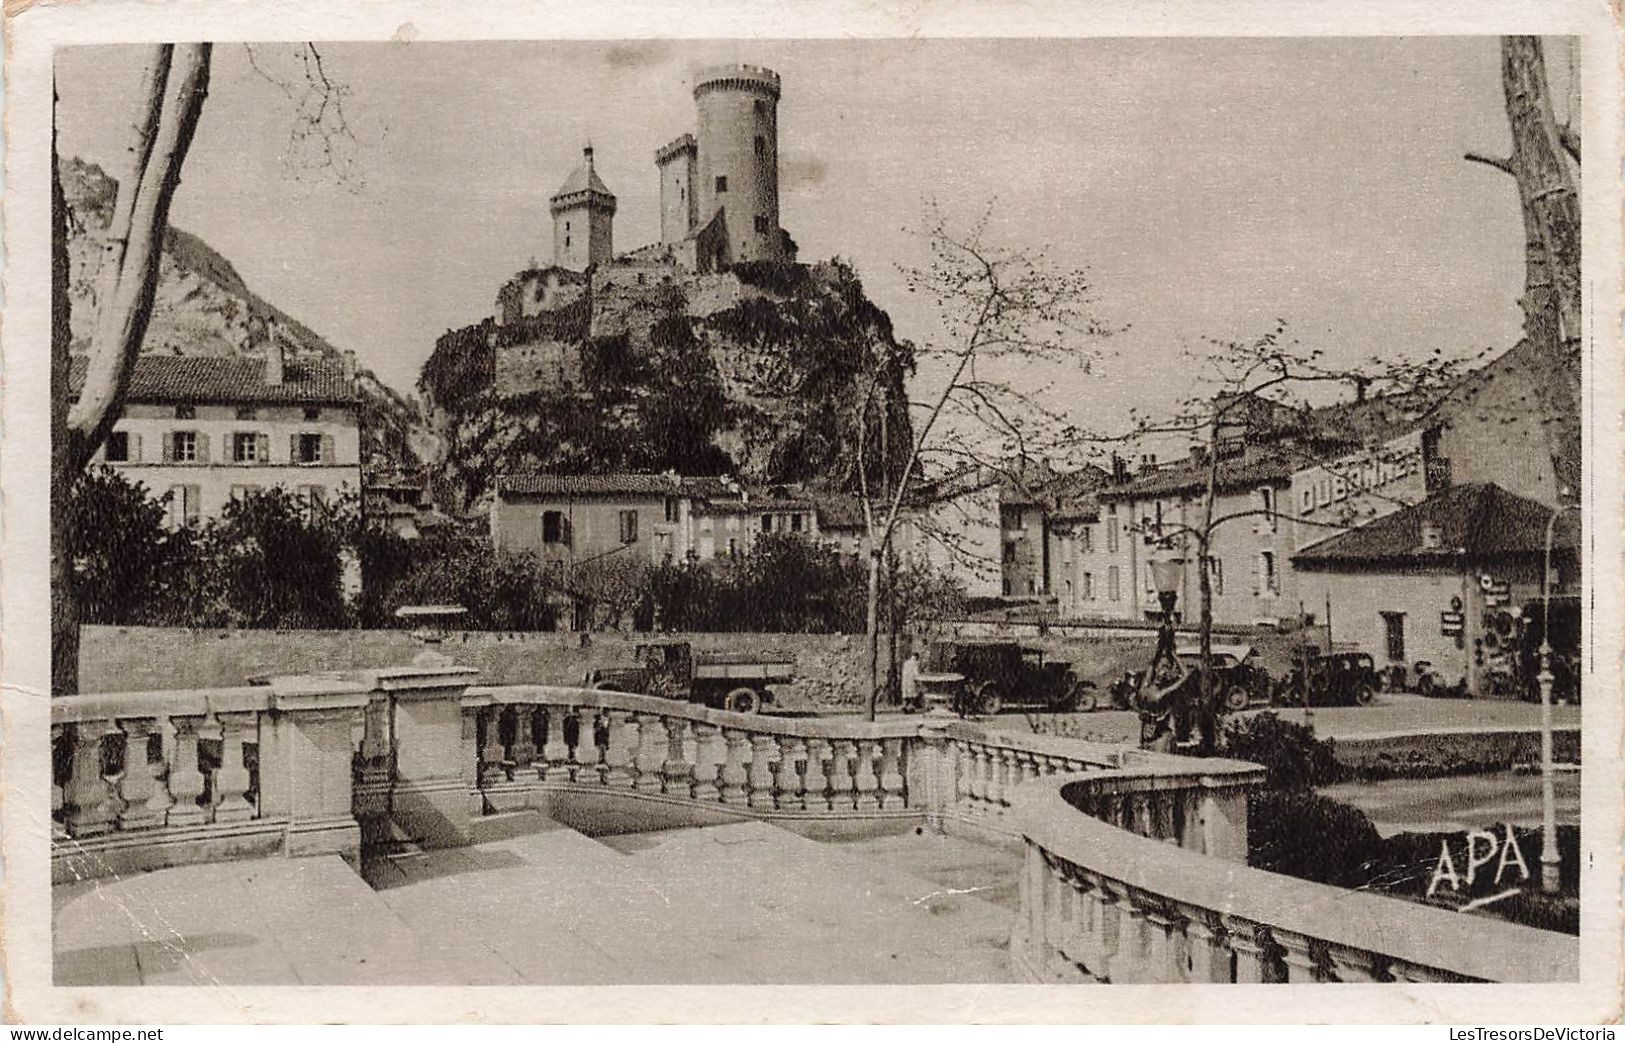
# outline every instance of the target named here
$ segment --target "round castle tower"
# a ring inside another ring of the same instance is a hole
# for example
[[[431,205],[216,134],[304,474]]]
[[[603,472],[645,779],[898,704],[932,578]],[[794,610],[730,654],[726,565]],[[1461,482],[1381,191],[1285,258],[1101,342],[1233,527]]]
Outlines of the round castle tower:
[[[703,226],[718,209],[724,211],[729,249],[733,262],[784,259],[784,243],[779,224],[776,109],[780,94],[780,77],[770,69],[742,63],[702,69],[695,78],[694,94],[697,110],[698,221]]]

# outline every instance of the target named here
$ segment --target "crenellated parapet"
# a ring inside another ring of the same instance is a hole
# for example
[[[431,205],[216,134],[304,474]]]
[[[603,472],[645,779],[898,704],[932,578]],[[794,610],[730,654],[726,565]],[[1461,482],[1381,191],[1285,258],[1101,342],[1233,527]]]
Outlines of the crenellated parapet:
[[[754,91],[766,94],[776,101],[781,96],[781,83],[779,75],[769,68],[745,63],[715,65],[702,69],[696,74],[694,92],[697,100],[703,92],[719,89]]]

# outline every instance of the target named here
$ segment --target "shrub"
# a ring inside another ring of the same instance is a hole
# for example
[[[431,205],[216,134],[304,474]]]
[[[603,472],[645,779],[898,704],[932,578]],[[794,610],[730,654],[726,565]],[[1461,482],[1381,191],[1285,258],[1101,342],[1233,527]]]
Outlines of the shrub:
[[[1263,789],[1248,795],[1249,864],[1257,868],[1332,885],[1354,888],[1365,887],[1380,868],[1381,838],[1365,814],[1352,806],[1303,790]]]
[[[80,474],[68,491],[64,505],[68,547],[72,565],[73,585],[80,617],[85,623],[134,625],[171,623],[184,613],[186,574],[195,556],[194,530],[167,528],[165,518],[170,496],[153,497],[142,483],[131,483],[112,468],[98,467]]]
[[[1222,749],[1226,756],[1259,764],[1268,770],[1267,785],[1275,789],[1304,790],[1331,783],[1339,777],[1340,771],[1330,742],[1317,739],[1309,728],[1284,719],[1271,711],[1227,720],[1222,735]]]

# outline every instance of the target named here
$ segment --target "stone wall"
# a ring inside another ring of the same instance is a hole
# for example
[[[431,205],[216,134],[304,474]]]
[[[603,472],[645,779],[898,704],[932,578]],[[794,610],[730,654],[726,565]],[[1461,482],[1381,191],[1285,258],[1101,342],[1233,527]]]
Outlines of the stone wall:
[[[408,632],[397,630],[196,630],[177,628],[89,626],[82,628],[81,679],[84,692],[186,689],[241,685],[250,677],[265,674],[368,668],[406,664],[423,648]],[[864,690],[864,640],[862,635],[788,634],[722,634],[650,635],[610,633],[460,632],[451,634],[439,648],[459,664],[479,668],[481,684],[579,684],[589,669],[634,664],[633,645],[652,638],[690,640],[696,649],[749,653],[788,652],[796,658],[798,680],[774,689],[779,705],[790,709],[861,704]]]

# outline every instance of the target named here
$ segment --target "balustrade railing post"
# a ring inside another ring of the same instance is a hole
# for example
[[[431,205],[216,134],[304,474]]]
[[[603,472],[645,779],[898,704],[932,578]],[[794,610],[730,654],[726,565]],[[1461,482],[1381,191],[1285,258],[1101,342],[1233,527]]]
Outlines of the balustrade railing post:
[[[469,841],[472,814],[463,761],[462,699],[477,670],[464,667],[418,663],[409,666],[365,671],[361,675],[372,690],[388,700],[393,726],[394,773],[389,785],[389,815],[393,833],[428,847],[462,845]],[[514,744],[528,742],[524,721],[519,721]]]
[[[508,753],[514,767],[515,781],[529,777],[542,778],[550,764],[545,763],[538,767],[534,767],[539,753],[535,735],[539,708],[533,703],[520,703],[510,706],[514,717],[514,737],[512,745]],[[551,709],[546,724],[551,727]]]
[[[830,745],[826,740],[816,738],[806,741],[806,769],[803,781],[803,803],[807,811],[826,811],[830,809],[829,786],[829,779],[825,771],[824,763],[830,753]]]
[[[166,824],[171,827],[181,827],[200,824],[208,820],[208,812],[198,803],[204,794],[205,781],[200,768],[198,751],[199,731],[205,716],[200,714],[171,715],[170,721],[174,731],[174,751],[169,773],[169,790],[175,804],[166,813]]]
[[[1251,922],[1226,916],[1221,919],[1226,932],[1226,944],[1235,955],[1235,979],[1237,983],[1246,984],[1270,983],[1275,979],[1272,970],[1272,957],[1260,926]]]
[[[947,728],[952,719],[946,714],[929,712],[920,720],[918,737],[910,744],[905,772],[908,789],[908,801],[923,803],[925,827],[930,833],[941,834],[945,832],[947,819],[957,799],[957,747],[947,738]]]
[[[577,730],[575,743],[571,748],[570,779],[575,783],[594,785],[603,783],[602,761],[604,752],[598,744],[598,731],[599,713],[590,706],[576,709]]]
[[[1008,751],[1001,748],[984,747],[987,769],[985,800],[989,813],[994,816],[1000,816],[1006,804],[1005,795],[1005,773]]]
[[[106,718],[75,722],[70,775],[65,791],[69,832],[76,838],[96,836],[113,830],[116,813],[112,792],[103,773],[103,739],[114,732],[114,723]]]
[[[832,809],[838,811],[849,810],[855,808],[854,779],[852,772],[852,761],[855,751],[853,742],[849,740],[836,740],[832,745],[833,749],[830,776],[830,804]]]
[[[748,803],[751,808],[769,810],[775,808],[773,765],[780,755],[774,736],[766,734],[751,735],[750,742],[752,754],[749,769],[749,794]]]
[[[1185,955],[1183,980],[1193,983],[1232,983],[1232,953],[1225,943],[1225,936],[1217,914],[1209,910],[1193,907],[1181,907],[1185,917]]]
[[[778,809],[797,811],[806,809],[802,777],[797,767],[808,760],[807,741],[799,737],[787,737],[781,744],[781,752],[778,770],[774,782]]]
[[[989,749],[981,744],[967,742],[963,748],[961,762],[966,768],[966,783],[967,809],[970,814],[981,817],[987,814],[988,786],[991,759]]]
[[[723,803],[736,806],[745,806],[749,799],[747,787],[749,779],[746,766],[750,747],[750,737],[748,733],[724,728],[723,733],[726,745],[725,759],[721,773],[722,783],[721,794]]]
[[[1348,983],[1362,983],[1381,982],[1391,980],[1384,972],[1386,960],[1374,953],[1337,944],[1330,944],[1328,948],[1328,957],[1333,973],[1338,981]]]
[[[607,743],[605,753],[605,785],[611,788],[628,789],[633,787],[632,757],[639,741],[638,732],[639,725],[632,714],[623,710],[612,709],[604,711],[607,721]]]
[[[1246,863],[1248,851],[1247,793],[1259,780],[1262,774],[1239,781],[1233,778],[1202,776],[1201,783],[1203,796],[1198,809],[1202,838],[1201,852],[1209,856],[1229,861]]]
[[[720,726],[713,724],[696,722],[694,726],[696,751],[695,776],[692,794],[696,801],[715,802],[721,799],[718,778],[726,758],[726,744]]]
[[[1145,929],[1145,909],[1138,904],[1132,889],[1114,882],[1109,885],[1114,897],[1117,916],[1117,948],[1108,965],[1111,982],[1118,984],[1137,984],[1147,982],[1147,939]]]
[[[256,737],[258,712],[224,712],[216,714],[221,744],[221,764],[215,775],[215,822],[245,821],[255,817],[256,810],[246,797],[252,780],[245,759],[245,748],[251,735]]]
[[[880,803],[883,809],[899,809],[907,806],[905,787],[905,774],[902,762],[904,755],[904,740],[896,738],[882,739],[881,748],[879,781]]]
[[[666,754],[667,738],[663,720],[658,714],[640,713],[635,717],[639,730],[639,742],[636,760],[637,776],[635,784],[637,791],[647,793],[662,793],[664,782],[661,770]]]
[[[261,818],[286,818],[285,849],[289,855],[338,854],[356,856],[361,848],[351,751],[353,730],[361,723],[372,695],[367,683],[314,675],[271,678],[269,702],[259,721],[259,801]],[[464,764],[460,775],[464,809],[469,805],[467,791],[473,766]],[[461,741],[465,723],[460,707],[458,717],[460,751],[467,752]]]
[[[68,839],[65,787],[66,780],[59,778],[57,767],[57,752],[60,744],[72,741],[71,736],[70,725],[52,722],[51,730],[52,756],[51,760],[52,836],[53,841]]]
[[[158,772],[154,772],[150,755],[150,738],[157,734],[158,720],[152,717],[118,718],[117,723],[125,738],[125,765],[119,787],[119,795],[124,807],[116,819],[119,830],[132,830],[161,825],[168,807],[167,795],[162,786],[162,757],[158,762]],[[164,799],[158,799],[161,792]]]
[[[669,717],[664,720],[667,742],[666,756],[661,768],[664,793],[687,798],[693,796],[694,778],[694,765],[687,760],[686,744],[689,721],[679,717]]]
[[[1285,966],[1287,983],[1298,984],[1323,981],[1315,941],[1309,937],[1275,928],[1271,931],[1275,942],[1282,950],[1281,956]]]
[[[880,807],[877,792],[879,781],[875,771],[875,759],[877,743],[873,740],[860,740],[857,744],[856,772],[854,776],[855,806],[858,811],[875,810]]]
[[[1174,983],[1180,981],[1182,976],[1175,962],[1176,955],[1181,955],[1174,939],[1175,921],[1169,910],[1159,905],[1148,905],[1145,912],[1144,927],[1147,937],[1145,980],[1156,983]]]

